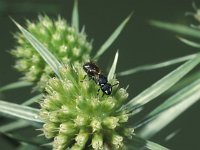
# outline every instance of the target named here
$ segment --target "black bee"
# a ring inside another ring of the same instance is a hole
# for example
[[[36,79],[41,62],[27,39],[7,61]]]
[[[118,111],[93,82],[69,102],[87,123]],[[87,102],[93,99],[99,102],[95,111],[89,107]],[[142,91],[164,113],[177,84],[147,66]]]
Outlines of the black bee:
[[[100,73],[100,70],[98,66],[95,66],[97,65],[92,62],[88,62],[84,64],[83,67],[84,71],[86,72],[90,79],[96,80],[96,77],[97,79]],[[86,77],[85,75],[84,79]]]
[[[102,74],[101,73],[101,72],[98,66],[92,62],[88,62],[84,64],[83,67],[84,71],[86,72],[90,79],[93,79],[100,87],[98,91],[98,94],[100,89],[102,89],[100,90],[104,93],[102,94],[110,95],[112,92],[112,87],[118,84],[118,83],[114,85],[112,85],[109,83],[108,82],[107,77]]]

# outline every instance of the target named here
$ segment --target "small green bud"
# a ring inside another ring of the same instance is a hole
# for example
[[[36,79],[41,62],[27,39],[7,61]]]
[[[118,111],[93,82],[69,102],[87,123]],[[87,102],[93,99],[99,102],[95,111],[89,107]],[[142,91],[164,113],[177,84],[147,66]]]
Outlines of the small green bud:
[[[78,115],[74,121],[76,125],[81,127],[82,126],[87,125],[88,119],[82,116]]]
[[[92,129],[92,132],[100,131],[102,129],[101,124],[101,122],[95,119],[93,119],[90,125],[91,125]]]
[[[55,137],[56,133],[55,131],[53,132],[54,129],[57,128],[56,124],[50,122],[43,125],[43,131],[46,138],[50,138]]]
[[[83,148],[76,143],[76,144],[73,145],[70,150],[82,150]]]
[[[116,117],[118,118],[120,123],[122,123],[127,122],[129,117],[128,118],[128,114],[124,113],[123,113],[120,115]]]
[[[60,124],[59,133],[63,134],[67,134],[68,135],[74,133],[76,129],[74,124],[72,123],[74,122],[65,122]]]
[[[89,137],[88,133],[86,132],[81,131],[76,137],[75,140],[77,144],[81,147],[84,147],[87,141],[88,141],[88,137]]]
[[[102,134],[98,133],[95,133],[92,139],[92,148],[96,149],[94,150],[99,150],[103,149],[103,139]]]
[[[116,117],[108,117],[104,119],[103,122],[103,123],[107,128],[111,129],[115,129],[119,124],[118,123],[119,119]]]
[[[118,149],[123,146],[123,137],[119,135],[115,134],[113,134],[112,137],[111,142],[112,140],[112,144],[116,147],[114,148]]]
[[[70,142],[70,138],[69,140],[67,136],[64,135],[66,134],[60,134],[54,138],[53,147],[54,150],[59,150],[57,149],[62,150],[64,150]]]
[[[134,134],[134,128],[125,128],[123,132],[124,135],[130,139],[132,139],[132,137]]]

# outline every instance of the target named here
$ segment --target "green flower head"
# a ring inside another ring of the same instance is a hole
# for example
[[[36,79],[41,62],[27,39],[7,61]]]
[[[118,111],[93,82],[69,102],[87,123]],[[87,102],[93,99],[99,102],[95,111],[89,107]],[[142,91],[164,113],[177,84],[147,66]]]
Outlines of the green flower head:
[[[102,149],[118,149],[125,148],[124,140],[132,137],[133,133],[133,128],[128,128],[126,124],[128,120],[128,114],[123,111],[118,110],[128,97],[128,94],[125,89],[114,86],[113,89],[112,94],[109,96],[106,95],[102,97],[102,92],[101,90],[98,96],[97,93],[99,86],[92,80],[83,79],[86,74],[83,69],[79,64],[72,66],[66,66],[60,69],[61,78],[57,78],[57,77],[49,79],[47,84],[46,89],[47,94],[45,95],[44,100],[40,102],[41,107],[40,116],[44,122],[43,129],[42,129],[46,138],[50,138],[53,139],[53,149],[58,150],[63,150],[69,147],[73,150],[84,149],[93,149],[97,150]],[[114,78],[110,83],[114,84],[117,82]]]
[[[35,23],[27,20],[27,30],[41,42],[56,58],[62,62],[67,63],[82,63],[89,59],[89,56],[92,48],[91,44],[86,41],[86,36],[84,32],[78,33],[73,27],[69,26],[65,20],[60,18],[59,16],[57,20],[53,20],[46,16],[42,16],[40,15]],[[16,33],[15,37],[17,41],[17,46],[10,53],[17,58],[16,63],[14,67],[18,70],[24,74],[23,80],[37,83],[38,87],[40,90],[44,88],[45,84],[49,77],[53,75],[53,73],[49,66],[48,66],[23,35],[22,33]]]

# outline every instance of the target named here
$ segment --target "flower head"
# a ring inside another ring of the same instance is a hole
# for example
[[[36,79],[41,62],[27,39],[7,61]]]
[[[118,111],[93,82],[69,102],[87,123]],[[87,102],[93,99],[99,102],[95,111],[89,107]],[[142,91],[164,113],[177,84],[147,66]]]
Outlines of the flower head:
[[[57,77],[49,79],[46,89],[47,94],[45,95],[44,100],[40,103],[41,107],[40,116],[44,122],[43,129],[44,135],[48,138],[53,138],[53,148],[56,150],[62,150],[68,147],[72,149],[95,149],[95,150],[107,148],[110,149],[119,149],[124,147],[124,140],[127,138],[131,138],[133,133],[133,129],[126,126],[126,122],[128,121],[128,114],[123,111],[118,111],[122,104],[124,103],[128,96],[128,94],[125,89],[121,88],[120,89],[116,86],[114,87],[111,95],[102,97],[100,92],[98,96],[97,93],[99,86],[92,80],[84,80],[85,73],[81,66],[78,64],[74,66],[66,66],[60,69],[61,78],[57,78]],[[111,83],[116,82],[116,80],[112,80]]]
[[[59,60],[65,63],[80,63],[84,62],[89,59],[90,52],[92,47],[91,44],[86,41],[86,36],[84,32],[79,33],[72,27],[67,24],[67,22],[59,17],[57,20],[51,20],[49,17],[40,15],[38,18],[39,19],[36,23],[27,20],[27,30],[34,36]],[[15,68],[23,73],[24,75],[23,79],[27,81],[33,82],[37,83],[39,89],[43,89],[47,80],[53,73],[51,69],[45,62],[37,52],[21,33],[15,34],[17,42],[17,46],[10,52],[17,58]]]

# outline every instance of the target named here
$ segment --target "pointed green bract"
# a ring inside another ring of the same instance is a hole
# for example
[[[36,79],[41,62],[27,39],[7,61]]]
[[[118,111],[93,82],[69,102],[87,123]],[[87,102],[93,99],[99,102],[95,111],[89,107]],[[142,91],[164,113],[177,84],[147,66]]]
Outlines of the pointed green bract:
[[[33,108],[29,107],[16,104],[8,102],[7,102],[0,100],[0,112],[1,114],[5,114],[7,116],[13,117],[21,119],[23,119],[35,122],[42,122],[39,117],[38,115],[39,111],[38,109]]]
[[[194,72],[188,75],[181,80],[181,82],[179,82],[167,91],[167,94],[171,94],[172,92],[172,94],[176,92],[185,87],[196,80],[200,78],[200,72],[199,71],[195,71],[197,72]]]
[[[191,84],[187,86],[183,89],[178,92],[168,99],[163,103],[155,109],[149,114],[148,113],[147,118],[153,117],[163,111],[183,101],[188,99],[192,96],[195,96],[195,93],[199,93],[197,92],[200,91],[200,80],[198,80],[196,81]],[[198,95],[196,95],[197,97],[195,98],[198,98]]]
[[[79,30],[79,20],[78,7],[78,0],[74,0],[74,7],[72,13],[72,25],[78,32]]]
[[[120,72],[121,73],[117,73],[117,76],[125,76],[133,74],[144,71],[152,70],[161,68],[166,67],[179,63],[192,59],[195,57],[196,57],[197,54],[191,54],[193,55],[189,55],[182,57],[178,58],[169,60],[167,61],[155,64],[152,64],[140,66],[135,68]]]
[[[107,50],[116,39],[122,31],[127,23],[130,19],[133,13],[131,13],[117,28],[112,34],[100,48],[97,52],[93,59],[97,59],[96,60]]]
[[[38,146],[26,143],[21,143],[21,145],[16,149],[19,150],[43,150],[44,148],[38,145]]]
[[[119,53],[118,54],[118,50],[115,55],[115,57],[112,65],[108,75],[108,81],[112,80],[114,77],[117,65]]]
[[[157,27],[167,30],[177,33],[193,37],[198,38],[200,38],[200,31],[189,27],[184,25],[171,23],[158,21],[153,20],[149,22],[151,23],[150,24]]]
[[[139,107],[140,107],[145,104],[152,100],[166,91],[175,84],[190,71],[197,65],[200,63],[200,55],[199,53],[196,57],[191,60],[188,61],[179,67],[162,78],[155,83],[151,86],[145,90],[137,96],[131,100],[125,105],[121,108],[124,110],[124,109],[130,112]]]
[[[0,132],[8,132],[18,129],[26,127],[29,125],[30,125],[30,123],[26,121],[22,120],[17,120],[17,121],[9,123],[5,125],[2,125],[0,128]]]
[[[23,103],[22,104],[22,105],[27,106],[39,101],[41,98],[42,100],[43,94],[39,94],[29,99]]]
[[[137,136],[133,136],[133,140],[132,138],[131,140],[128,144],[127,142],[127,149],[130,150],[143,150],[141,149],[148,150],[169,150],[169,149],[156,143],[146,140],[143,139]]]
[[[29,137],[24,136],[26,135],[22,135],[15,133],[3,133],[5,136],[19,143],[23,143],[21,142],[31,144],[37,146],[39,145],[40,147],[42,143],[43,143],[48,141],[43,138],[41,137],[34,138],[36,137],[31,137],[29,134]]]
[[[143,126],[138,134],[142,137],[146,138],[150,138],[161,130],[180,115],[191,106],[199,100],[200,100],[200,79],[198,79],[198,80],[194,82],[175,94],[164,102],[164,103],[159,106],[148,115],[147,118],[155,118],[147,124]]]
[[[25,37],[35,49],[45,61],[51,68],[58,77],[60,77],[59,71],[58,71],[61,66],[60,62],[56,59],[52,53],[43,45],[30,33],[20,25],[13,19],[11,18],[12,20],[20,30],[23,34]]]
[[[6,85],[0,88],[0,92],[3,92],[4,91],[16,89],[25,87],[33,85],[31,84],[33,83],[26,81],[16,81],[18,82],[14,82]]]
[[[146,140],[146,147],[150,150],[169,150],[169,149],[156,143],[149,141]]]
[[[187,39],[180,37],[178,37],[179,40],[187,45],[192,46],[190,47],[200,48],[200,44]]]

